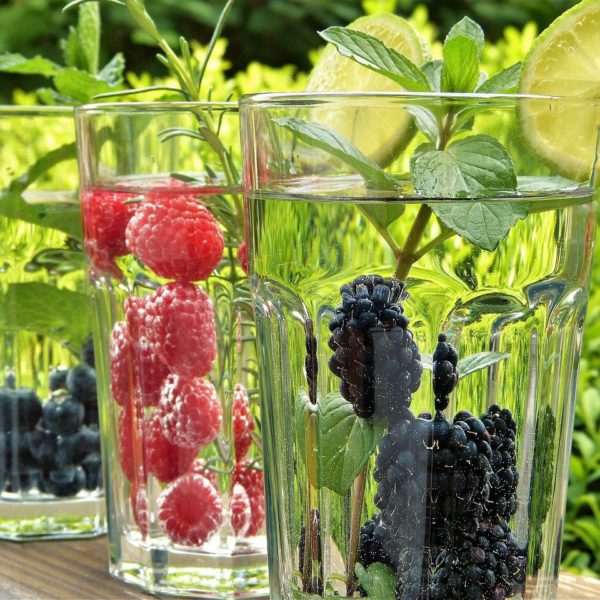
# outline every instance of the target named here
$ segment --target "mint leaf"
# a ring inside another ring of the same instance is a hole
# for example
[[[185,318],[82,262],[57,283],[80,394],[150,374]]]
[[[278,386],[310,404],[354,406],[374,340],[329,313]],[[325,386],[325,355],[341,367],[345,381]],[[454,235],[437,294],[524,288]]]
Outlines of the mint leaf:
[[[85,103],[90,101],[94,96],[111,91],[113,88],[105,81],[95,77],[81,70],[72,67],[63,69],[54,78],[54,84],[58,93],[71,98],[77,103]]]
[[[84,70],[93,75],[98,74],[99,63],[100,41],[100,19],[99,4],[95,2],[83,4],[79,6],[79,17],[77,29],[77,34],[82,53],[85,58],[85,65]]]
[[[77,292],[42,283],[33,282],[31,283],[15,283],[7,285],[6,292],[0,298],[0,324],[3,329],[27,330],[46,336],[63,343],[72,351],[78,354],[91,329],[90,301],[87,294]]]
[[[395,592],[395,588],[397,584],[398,578],[393,569],[385,564],[376,562],[369,565],[368,570],[358,563],[355,564],[355,572],[359,580],[361,585],[367,593],[368,598],[375,598],[378,600],[395,600],[396,596]]]
[[[307,476],[312,485],[316,488],[321,488],[321,470],[319,466],[320,455],[317,443],[318,435],[318,405],[313,405],[306,390],[301,389],[295,405],[295,423],[296,445],[300,456],[307,470]],[[311,420],[317,417],[317,435],[315,438],[315,443],[311,450],[311,454],[307,456],[307,442],[310,436]]]
[[[37,88],[35,92],[39,99],[42,103],[51,106],[67,106],[76,104],[75,100],[70,97],[61,95],[52,88],[47,87]]]
[[[457,368],[459,378],[462,378],[475,372],[485,369],[510,357],[510,353],[490,352],[482,352],[464,358],[458,361]]]
[[[76,28],[71,25],[67,38],[60,40],[59,45],[63,53],[63,59],[66,66],[85,70],[86,64],[86,60],[82,50]]]
[[[394,189],[400,184],[395,178],[387,173],[373,161],[364,156],[359,149],[343,136],[334,130],[319,123],[301,120],[297,118],[290,117],[286,118],[273,119],[275,123],[291,131],[302,141],[314,147],[321,149],[345,162],[357,171],[366,180],[367,186],[371,181],[381,189]]]
[[[384,435],[385,427],[381,420],[367,420],[357,416],[351,403],[347,402],[339,393],[331,393],[318,403],[319,421],[319,434],[320,484],[338,494],[343,495],[349,490],[360,471],[366,464]]]
[[[443,65],[443,61],[439,59],[435,59],[437,60],[430,61],[424,64],[421,68],[421,70],[428,80],[432,91],[441,91],[442,82],[441,82]]]
[[[120,85],[123,81],[123,74],[125,67],[125,60],[122,53],[116,53],[113,57],[102,69],[96,77],[106,82],[109,86],[114,87]]]
[[[19,54],[13,53],[4,53],[0,55],[0,72],[6,72],[24,74],[32,74],[50,77],[54,76],[59,73],[62,67],[47,59],[38,56],[29,59]]]
[[[386,229],[404,213],[405,205],[401,203],[387,202],[383,202],[381,203],[366,203],[361,207],[361,211],[367,215],[370,220],[377,224],[381,228]]]
[[[479,52],[478,47],[475,41],[462,35],[451,39],[444,44],[443,51],[442,84],[442,91],[447,92],[472,92],[478,84],[479,78]]]
[[[339,53],[370,69],[395,81],[409,91],[431,91],[428,80],[418,67],[407,58],[393,49],[389,48],[382,42],[373,36],[352,29],[334,26],[318,33],[324,40],[335,45]]]
[[[490,78],[486,80],[477,87],[477,92],[484,93],[515,93],[518,89],[521,67],[521,63],[516,63],[510,67],[503,69]]]
[[[480,25],[468,17],[464,17],[451,28],[445,39],[445,43],[447,43],[451,40],[459,36],[463,36],[471,40],[476,44],[478,51],[478,60],[480,59],[484,45],[484,33]]]
[[[423,196],[434,198],[476,197],[493,192],[500,193],[515,192],[517,183],[513,163],[506,149],[495,138],[485,135],[473,135],[449,144],[446,150],[430,150],[431,146],[425,145],[418,147],[411,159],[411,177],[416,190]]]
[[[75,238],[81,240],[82,236],[80,207],[77,203],[72,204],[58,203],[54,204],[40,203],[29,203],[23,197],[23,193],[30,184],[55,165],[65,160],[74,160],[76,156],[76,145],[72,143],[63,146],[44,155],[32,166],[28,172],[13,180],[9,186],[0,193],[0,215],[11,218],[15,218],[38,225],[52,228],[62,231]]]

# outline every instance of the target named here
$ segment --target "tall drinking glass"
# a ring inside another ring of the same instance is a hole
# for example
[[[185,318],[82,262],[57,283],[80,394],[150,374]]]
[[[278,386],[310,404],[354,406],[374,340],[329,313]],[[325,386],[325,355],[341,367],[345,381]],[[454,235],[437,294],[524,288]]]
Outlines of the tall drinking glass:
[[[91,315],[86,283],[80,211],[77,195],[77,171],[73,112],[71,108],[5,106],[0,108],[0,538],[18,541],[99,535],[105,531],[94,361],[91,343]]]
[[[597,129],[572,144],[591,150],[577,166],[558,155],[554,164],[541,162],[526,128],[531,119],[559,120],[569,136],[568,121],[590,110],[600,117],[599,101],[543,97],[350,93],[254,95],[241,100],[250,269],[258,336],[270,561],[273,600],[367,596],[406,600],[555,598],[579,358],[593,250],[598,182]]]
[[[239,183],[239,130],[236,104],[124,104],[88,105],[77,110],[77,120],[85,246],[89,260],[98,372],[101,425],[107,492],[111,574],[153,592],[209,598],[256,598],[268,593],[260,422],[258,418],[256,349],[245,254],[243,206]]]

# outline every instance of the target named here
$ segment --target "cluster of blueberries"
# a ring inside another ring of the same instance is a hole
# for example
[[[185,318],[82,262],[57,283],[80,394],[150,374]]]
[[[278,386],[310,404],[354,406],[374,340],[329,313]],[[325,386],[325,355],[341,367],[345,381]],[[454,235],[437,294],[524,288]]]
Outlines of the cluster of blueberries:
[[[102,487],[102,479],[95,370],[93,366],[93,358],[84,353],[83,357],[91,364],[84,362],[69,369],[63,367],[54,369],[49,376],[50,398],[43,403],[33,389],[25,387],[15,389],[13,377],[7,377],[4,386],[0,386],[0,493],[25,493],[37,491],[59,497],[75,496],[84,489],[92,491]]]

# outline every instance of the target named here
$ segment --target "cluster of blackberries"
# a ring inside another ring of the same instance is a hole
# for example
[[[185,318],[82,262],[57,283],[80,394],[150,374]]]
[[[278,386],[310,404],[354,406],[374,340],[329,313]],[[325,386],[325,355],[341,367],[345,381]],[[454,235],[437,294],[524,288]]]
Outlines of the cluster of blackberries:
[[[440,333],[438,337],[438,343],[432,356],[433,364],[432,382],[435,399],[435,407],[437,411],[442,411],[446,409],[449,403],[449,396],[458,383],[458,372],[457,368],[458,360],[458,354],[455,348],[451,344],[447,343],[445,334]]]
[[[404,296],[404,283],[394,278],[385,279],[378,275],[358,276],[354,281],[341,287],[342,304],[337,308],[335,317],[328,324],[332,334],[328,343],[334,353],[329,360],[329,368],[334,375],[340,377],[340,394],[353,405],[358,417],[368,418],[372,416],[387,417],[392,423],[403,417],[401,409],[410,406],[413,393],[419,388],[422,374],[421,358],[400,301]]]
[[[17,493],[26,493],[34,489],[60,497],[72,496],[84,489],[94,490],[102,486],[100,446],[95,370],[87,364],[80,364],[68,370],[64,368],[54,370],[49,376],[49,387],[54,394],[43,404],[33,389],[24,387],[12,390],[10,380],[5,381],[10,385],[0,386],[0,492]]]
[[[373,475],[379,486],[374,502],[381,512],[362,527],[357,561],[366,566],[374,562],[381,562],[393,568],[399,577],[396,592],[398,600],[435,600],[445,598],[492,600],[511,597],[521,589],[525,578],[525,557],[507,523],[516,510],[515,492],[518,475],[514,450],[515,423],[509,411],[493,404],[480,420],[467,411],[457,413],[451,424],[440,411],[433,418],[428,414],[405,419],[393,425],[380,444]],[[501,449],[507,440],[513,442],[504,456]]]

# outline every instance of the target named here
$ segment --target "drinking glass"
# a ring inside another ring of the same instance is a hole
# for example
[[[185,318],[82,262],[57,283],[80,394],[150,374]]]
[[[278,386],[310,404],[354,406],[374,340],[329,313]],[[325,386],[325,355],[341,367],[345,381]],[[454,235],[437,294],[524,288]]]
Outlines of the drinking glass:
[[[569,120],[600,109],[598,100],[486,95],[316,93],[244,96],[240,103],[248,226],[249,264],[258,338],[272,599],[364,596],[407,600],[537,598],[555,598],[580,349],[593,253],[598,182],[597,128],[585,139],[573,139],[576,158],[557,156],[553,165],[539,160],[533,135],[531,118],[540,118],[538,132],[559,122],[569,136]]]
[[[4,106],[0,108],[0,291],[0,538],[19,541],[72,537],[91,537],[105,531],[94,364],[91,342],[91,313],[86,288],[80,212],[77,196],[77,173],[73,111],[69,108]]]
[[[257,399],[256,349],[245,255],[243,206],[239,183],[239,130],[236,104],[121,103],[84,106],[76,110],[85,247],[89,261],[97,360],[102,442],[107,492],[110,573],[151,592],[209,598],[257,598],[268,593],[261,441]]]

